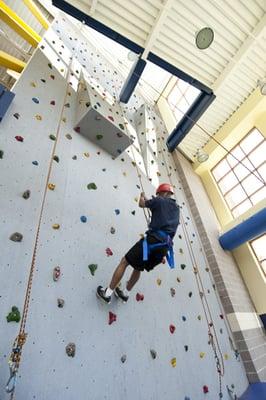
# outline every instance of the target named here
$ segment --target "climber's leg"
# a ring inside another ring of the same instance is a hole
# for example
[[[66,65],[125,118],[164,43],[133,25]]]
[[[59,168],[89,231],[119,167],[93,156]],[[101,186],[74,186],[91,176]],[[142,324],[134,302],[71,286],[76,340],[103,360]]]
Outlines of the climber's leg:
[[[123,257],[120,262],[113,274],[109,287],[112,291],[118,286],[124,274],[126,269],[129,264],[125,257]]]
[[[141,271],[134,269],[133,269],[132,273],[128,282],[127,283],[126,288],[129,292],[132,289],[139,279],[141,274]]]

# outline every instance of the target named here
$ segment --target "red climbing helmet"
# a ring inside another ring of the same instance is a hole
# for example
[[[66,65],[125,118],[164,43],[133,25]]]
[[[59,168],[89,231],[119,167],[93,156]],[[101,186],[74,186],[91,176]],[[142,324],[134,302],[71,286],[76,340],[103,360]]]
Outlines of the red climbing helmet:
[[[161,192],[169,192],[173,194],[174,194],[173,188],[170,184],[166,183],[162,183],[164,184],[160,184],[157,189],[156,191],[156,195]]]

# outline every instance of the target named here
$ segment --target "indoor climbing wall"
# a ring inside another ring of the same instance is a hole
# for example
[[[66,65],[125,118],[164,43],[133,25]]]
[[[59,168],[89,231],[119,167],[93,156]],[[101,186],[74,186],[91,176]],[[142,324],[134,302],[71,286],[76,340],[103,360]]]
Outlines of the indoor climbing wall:
[[[78,85],[83,74],[88,74],[95,83],[104,88],[105,96],[98,96],[99,107],[104,109],[107,94],[116,97],[123,80],[71,22],[61,15],[53,24],[14,88],[16,96],[0,126],[1,173],[0,184],[1,234],[0,328],[3,333],[0,338],[0,400],[10,398],[5,392],[5,385],[9,377],[8,360],[14,340],[18,332],[32,261],[34,267],[31,293],[26,323],[27,340],[23,350],[16,388],[16,398],[20,400],[126,399],[151,400],[161,399],[178,400],[218,399],[221,391],[224,399],[230,399],[226,386],[234,393],[241,394],[248,384],[242,364],[230,336],[201,245],[200,240],[172,159],[165,146],[167,136],[164,125],[151,106],[144,105],[140,96],[134,95],[128,106],[106,109],[100,118],[117,118],[117,111],[127,122],[121,127],[134,142],[115,158],[102,148],[101,141],[107,132],[97,131],[93,141],[81,134],[76,124],[78,97]],[[164,263],[152,271],[144,273],[126,305],[114,299],[109,306],[100,303],[95,294],[97,286],[108,284],[114,268],[128,249],[146,230],[146,219],[137,204],[142,185],[148,197],[154,194],[157,183],[170,181],[174,184],[177,200],[181,208],[181,223],[174,241],[176,268],[172,270]],[[216,362],[223,375],[220,389]]]

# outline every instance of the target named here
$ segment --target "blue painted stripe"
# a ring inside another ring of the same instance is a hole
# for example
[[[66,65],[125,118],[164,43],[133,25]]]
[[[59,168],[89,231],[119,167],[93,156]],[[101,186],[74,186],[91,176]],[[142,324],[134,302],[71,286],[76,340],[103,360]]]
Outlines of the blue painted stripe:
[[[173,152],[178,144],[181,142],[197,121],[206,110],[209,106],[214,100],[216,96],[213,93],[209,94],[202,92],[196,99],[190,107],[187,112],[170,135],[167,140],[167,145],[169,152]]]
[[[212,90],[199,81],[189,75],[173,65],[166,61],[162,59],[158,56],[151,52],[148,55],[147,59],[158,66],[188,83],[200,90],[208,94],[213,94]]]
[[[266,382],[257,382],[249,385],[246,391],[240,396],[239,400],[266,400]]]
[[[146,61],[142,59],[138,59],[133,65],[127,78],[121,90],[120,97],[119,95],[119,100],[124,103],[127,103],[131,96],[137,84],[144,69],[146,65]]]
[[[219,242],[221,246],[224,250],[232,250],[244,243],[266,232],[266,207],[256,213],[246,220],[242,222],[235,227],[225,233],[219,237]]]
[[[1,122],[8,109],[12,102],[16,94],[10,91],[2,85],[0,83],[0,122]]]
[[[102,23],[96,20],[70,4],[64,0],[52,0],[52,4],[62,10],[66,13],[79,20],[80,21],[85,22],[85,24],[99,32],[118,43],[124,46],[137,54],[141,54],[144,50],[144,48],[135,43],[124,36],[118,33],[112,29],[108,27]]]

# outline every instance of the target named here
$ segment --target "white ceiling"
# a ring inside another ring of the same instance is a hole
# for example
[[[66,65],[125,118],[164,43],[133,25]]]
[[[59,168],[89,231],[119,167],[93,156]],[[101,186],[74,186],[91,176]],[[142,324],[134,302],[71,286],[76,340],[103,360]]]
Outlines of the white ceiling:
[[[178,147],[192,160],[198,148],[202,147],[209,141],[209,137],[204,130],[211,135],[215,134],[219,129],[256,88],[257,79],[266,76],[266,0],[141,0],[67,0],[73,5],[104,24],[141,46],[145,48],[144,56],[150,51],[197,79],[212,89],[216,95],[216,99]],[[0,20],[0,28],[6,32],[11,40],[15,41],[20,50],[13,46],[0,35],[0,49],[5,51],[21,59],[27,59],[27,54],[30,50],[29,45],[4,24]],[[21,0],[4,0],[8,5],[34,29],[41,34],[43,29]],[[209,26],[214,30],[215,38],[210,48],[202,51],[195,47],[195,33],[205,26]],[[146,94],[146,98],[151,101],[156,99],[156,91],[163,88],[168,79],[168,73],[159,79],[154,71],[152,75],[153,79],[147,86],[142,80],[143,89]],[[131,64],[127,59],[128,50],[124,49],[118,57],[113,58],[125,75]],[[52,0],[40,0],[41,3],[53,13]],[[0,79],[6,78],[4,70],[0,68]],[[149,70],[147,70],[142,77],[145,82]],[[98,40],[98,46],[105,45]],[[154,85],[155,91],[150,87]]]
[[[167,0],[163,1],[157,0],[68,0],[69,3],[146,49],[145,56],[150,51],[197,79],[212,89],[217,97],[205,113],[179,146],[189,158],[193,158],[198,148],[202,147],[209,141],[209,137],[199,126],[212,135],[221,127],[243,102],[256,88],[257,80],[266,75],[266,0]],[[214,40],[209,49],[199,50],[195,45],[195,33],[205,26],[211,27],[214,31]]]

